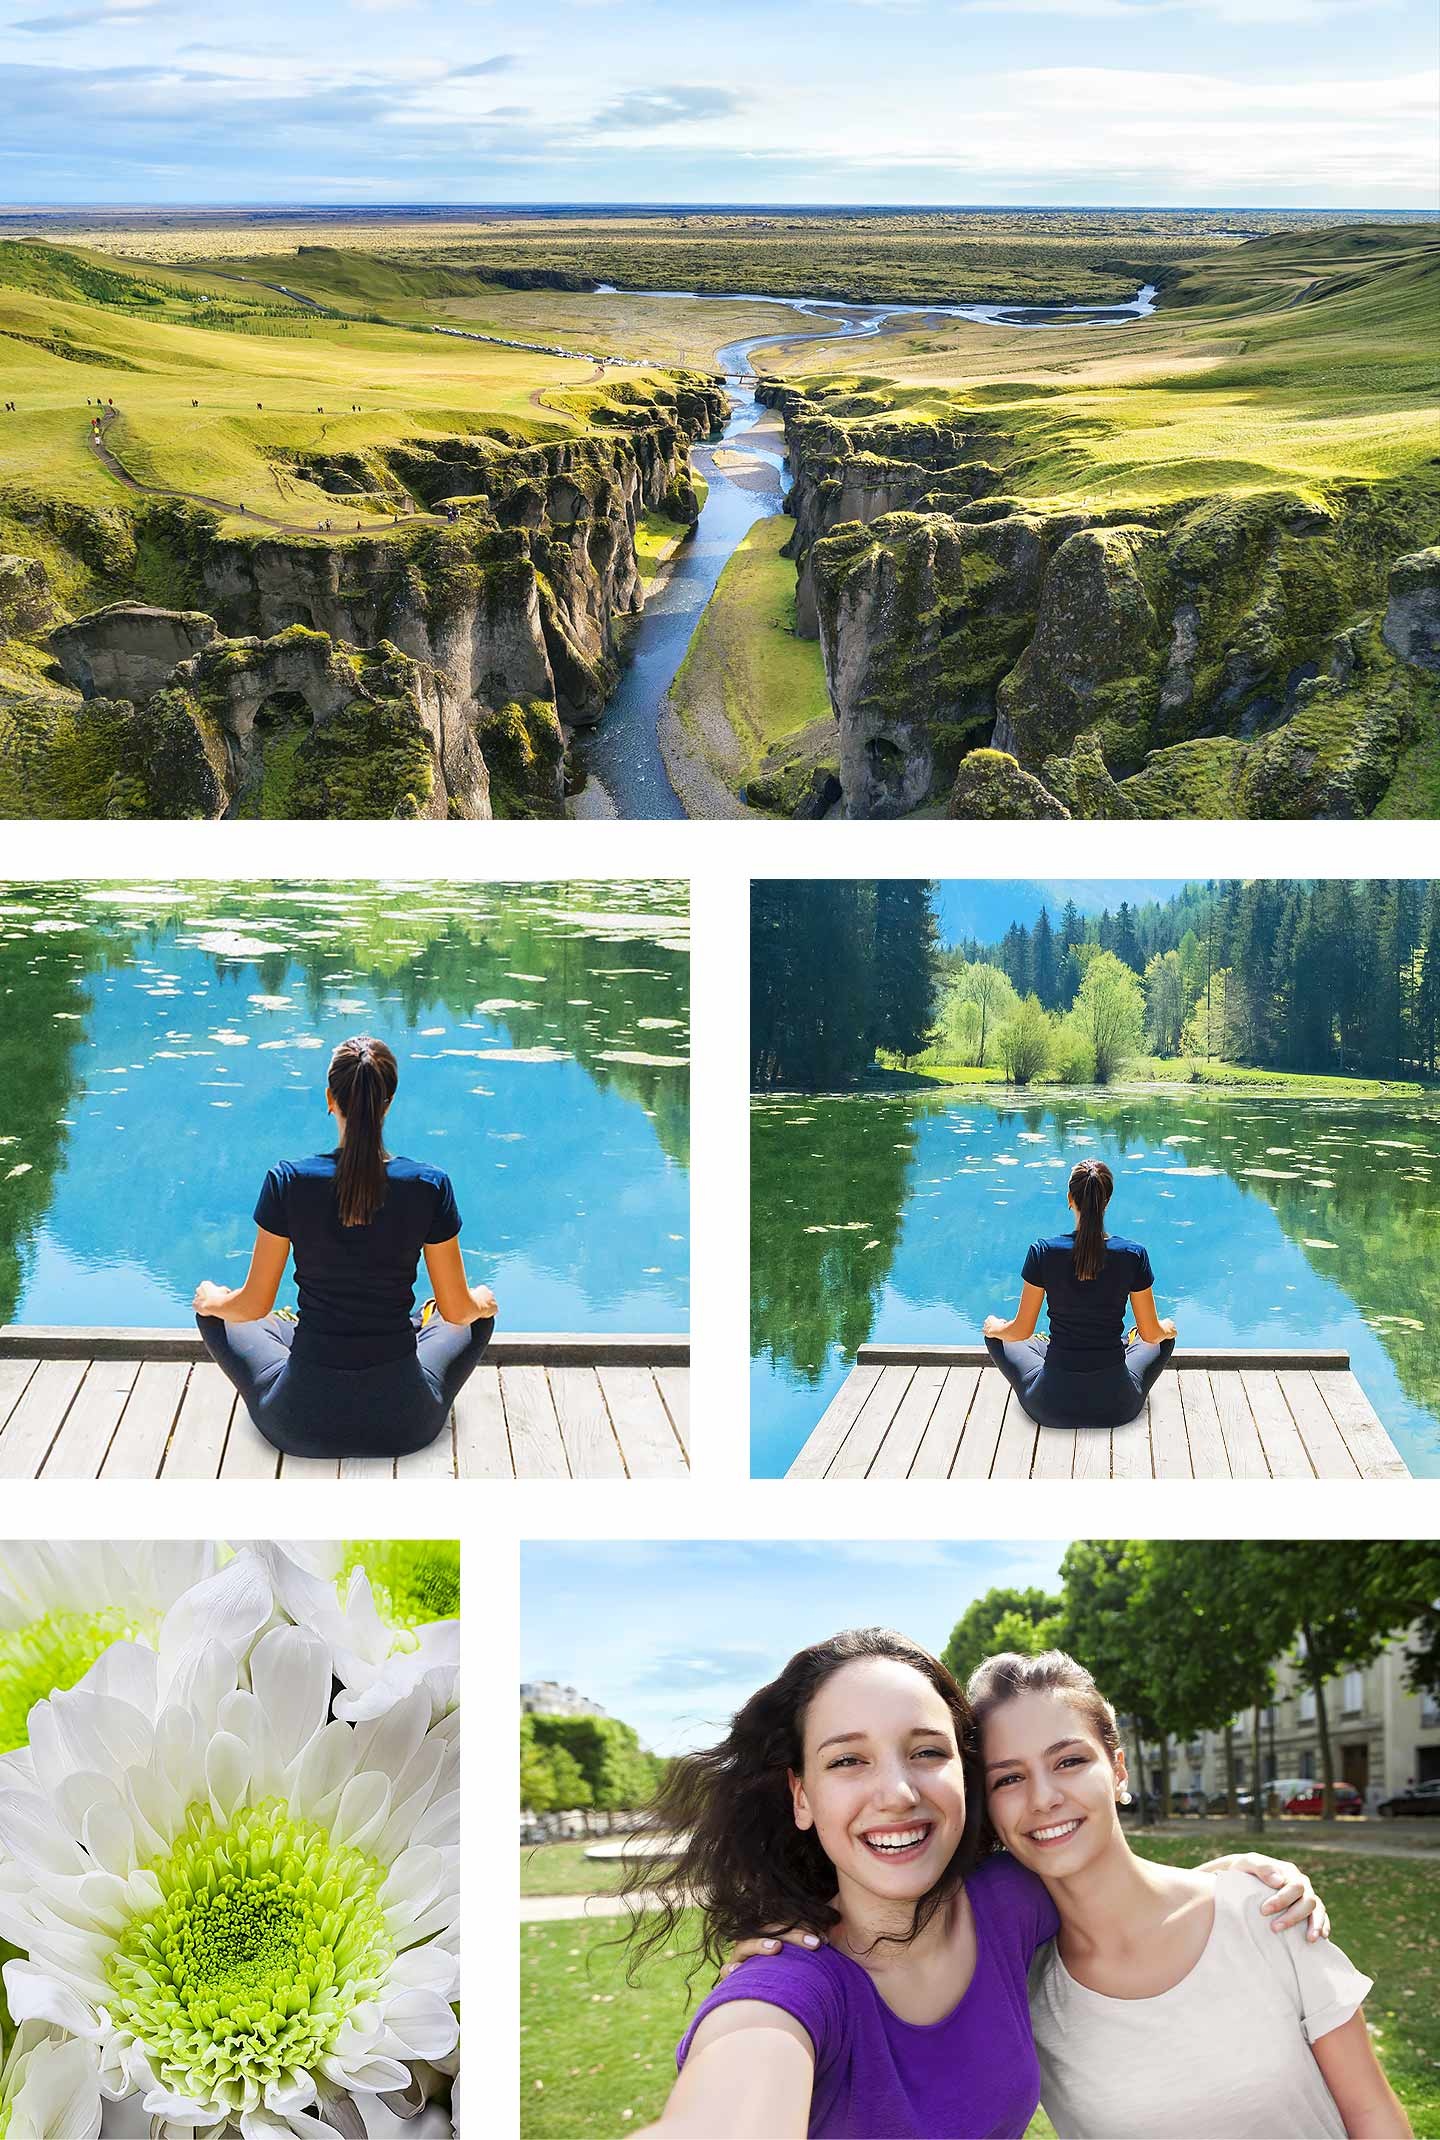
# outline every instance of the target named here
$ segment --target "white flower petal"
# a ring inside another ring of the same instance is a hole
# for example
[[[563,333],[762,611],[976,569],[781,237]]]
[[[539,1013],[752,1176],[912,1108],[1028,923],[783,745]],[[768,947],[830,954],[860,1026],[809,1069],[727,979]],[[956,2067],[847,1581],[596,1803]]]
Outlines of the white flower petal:
[[[364,1850],[368,1849],[385,1825],[390,1803],[390,1786],[384,1775],[374,1771],[353,1778],[344,1788],[331,1830],[333,1840]]]
[[[217,1643],[238,1658],[244,1658],[273,1615],[273,1596],[266,1569],[256,1554],[246,1552],[235,1557],[210,1578],[188,1589],[172,1606],[161,1627],[158,1645],[166,1684],[174,1678],[186,1652]]]
[[[4,1965],[3,1973],[6,1999],[12,2019],[17,2023],[32,2019],[49,2022],[76,2037],[91,2038],[98,2032],[98,2016],[70,1985],[25,1959],[13,1959]]]
[[[269,1722],[282,1761],[289,1765],[323,1727],[328,1717],[332,1680],[332,1655],[328,1645],[309,1630],[298,1627],[275,1629],[259,1642],[250,1663],[251,1686]]]
[[[448,2001],[434,1993],[420,1990],[405,1991],[386,2004],[385,2015],[388,2045],[405,2058],[433,2058],[445,2055],[458,2041],[459,2029],[457,2017]]]
[[[229,1734],[218,1733],[210,1742],[206,1752],[205,1771],[212,1813],[219,1822],[227,1823],[246,1798],[252,1771],[251,1753],[245,1742]]]

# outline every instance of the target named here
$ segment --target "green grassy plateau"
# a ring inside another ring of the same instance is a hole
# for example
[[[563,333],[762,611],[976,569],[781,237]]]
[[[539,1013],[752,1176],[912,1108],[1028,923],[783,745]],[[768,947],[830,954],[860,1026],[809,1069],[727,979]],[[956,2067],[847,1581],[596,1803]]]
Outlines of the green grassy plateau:
[[[673,2050],[687,2023],[686,1957],[671,1951],[647,1968],[637,1989],[625,1985],[623,1949],[615,1941],[623,1919],[528,1923],[521,1931],[522,2011],[522,2128],[527,2140],[607,2140],[658,2116],[674,2079]],[[1440,1866],[1359,1853],[1309,1852],[1287,1835],[1281,1847],[1311,1875],[1330,1908],[1336,1941],[1376,1983],[1365,2013],[1381,2060],[1419,2135],[1440,2131]],[[1171,1863],[1198,1864],[1230,1844],[1201,1836],[1135,1838],[1144,1855]],[[1054,2129],[1041,2113],[1030,2127],[1029,2140],[1050,2140]]]
[[[818,641],[801,639],[795,632],[795,572],[782,550],[794,529],[789,517],[776,514],[755,522],[727,563],[671,688],[671,699],[692,742],[722,778],[743,786],[771,753],[805,742],[822,754],[831,732],[831,711]]]

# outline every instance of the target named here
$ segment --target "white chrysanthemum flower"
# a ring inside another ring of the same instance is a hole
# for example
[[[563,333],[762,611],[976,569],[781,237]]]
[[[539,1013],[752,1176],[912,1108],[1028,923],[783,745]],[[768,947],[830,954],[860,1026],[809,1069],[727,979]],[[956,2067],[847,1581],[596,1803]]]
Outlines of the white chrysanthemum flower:
[[[139,1643],[162,1652],[169,1666],[195,1640],[219,1640],[241,1655],[273,1615],[268,1578],[256,1555],[245,1554],[220,1567],[217,1546],[176,1542],[110,1544],[103,1542],[62,1544],[9,1542],[0,1547],[0,1756],[26,1744],[28,1714],[35,1703],[79,1683],[115,1641]]]
[[[448,1713],[458,1700],[460,1649],[459,1605],[460,1595],[459,1543],[454,1540],[382,1540],[283,1545],[256,1542],[271,1574],[277,1599],[292,1619],[315,1630],[331,1646],[343,1692],[335,1702],[335,1715],[355,1722],[378,1716],[414,1687],[426,1688],[436,1719]]]
[[[30,2021],[16,2033],[0,2072],[0,2140],[97,2140],[101,2130],[101,2107],[94,2050],[78,2038],[63,2038],[41,2024]]]
[[[21,1952],[3,1971],[12,2014],[53,2025],[98,2047],[101,2093],[116,2102],[140,2094],[156,2140],[292,2140],[358,2133],[357,2103],[407,2094],[411,2061],[445,2057],[457,2042],[458,1718],[432,1724],[429,1694],[418,1687],[380,1718],[355,1726],[329,1719],[333,1655],[312,1630],[285,1626],[264,1633],[244,1666],[222,1642],[191,1646],[163,1692],[159,1658],[139,1645],[112,1646],[82,1686],[39,1705],[31,1715],[29,1750],[11,1756],[0,1779],[0,1934]]]

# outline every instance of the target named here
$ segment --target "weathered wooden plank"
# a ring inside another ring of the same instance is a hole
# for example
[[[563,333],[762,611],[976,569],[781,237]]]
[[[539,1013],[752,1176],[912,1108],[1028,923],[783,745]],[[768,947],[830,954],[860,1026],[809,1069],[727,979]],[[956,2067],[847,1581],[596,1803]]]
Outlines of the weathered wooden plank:
[[[517,1478],[568,1478],[570,1474],[561,1433],[544,1368],[531,1366],[500,1370],[500,1385]]]
[[[101,1478],[153,1479],[159,1476],[191,1369],[184,1359],[142,1360],[128,1401],[99,1472]]]
[[[279,1473],[280,1453],[260,1434],[243,1402],[236,1402],[220,1468],[221,1479],[275,1479]]]
[[[455,1420],[457,1475],[461,1478],[513,1479],[517,1472],[511,1451],[498,1369],[483,1365],[472,1374],[458,1394],[454,1411]]]
[[[87,1364],[83,1361],[40,1361],[31,1372],[0,1436],[0,1477],[33,1478],[38,1475],[83,1380]]]
[[[394,1480],[396,1462],[395,1457],[348,1455],[340,1457],[338,1474],[340,1481],[354,1480],[372,1483],[388,1479]]]
[[[96,1479],[99,1475],[115,1431],[135,1383],[139,1361],[95,1361],[87,1367],[83,1381],[45,1460],[42,1475],[47,1478]]]
[[[550,1389],[571,1477],[580,1478],[625,1477],[624,1458],[596,1371],[590,1368],[556,1368],[549,1373]]]
[[[808,1479],[824,1477],[862,1410],[879,1383],[882,1370],[877,1367],[856,1367],[849,1375],[819,1420],[787,1473],[789,1478]]]
[[[980,1373],[979,1382],[951,1465],[950,1476],[957,1479],[981,1479],[991,1477],[1027,1476],[1032,1459],[1035,1429],[1015,1399],[1012,1408],[1022,1425],[1013,1431],[1021,1440],[1028,1428],[1029,1442],[1022,1452],[1017,1439],[1013,1459],[1018,1464],[1023,1453],[1024,1472],[1001,1471],[999,1448],[1003,1426],[1008,1416],[1006,1407],[1013,1394],[1004,1377],[988,1365]]]
[[[335,1458],[307,1458],[281,1452],[277,1476],[284,1483],[334,1482],[340,1478],[340,1461]]]
[[[1364,1478],[1408,1478],[1409,1470],[1353,1374],[1318,1374],[1314,1381]]]
[[[1076,1458],[1077,1428],[1061,1429],[1043,1426],[1039,1428],[1031,1476],[1038,1480],[1068,1480],[1073,1478]]]
[[[1074,1462],[1072,1475],[1075,1480],[1108,1480],[1113,1472],[1113,1439],[1126,1429],[1089,1428],[1075,1430]]]
[[[984,1347],[917,1343],[866,1343],[857,1348],[856,1365],[897,1366],[938,1365],[947,1367],[984,1366],[990,1364],[990,1355]]]
[[[689,1473],[686,1459],[650,1369],[638,1367],[600,1367],[596,1372],[630,1478],[684,1477]]]
[[[674,1430],[688,1461],[691,1455],[690,1444],[690,1372],[688,1367],[667,1366],[657,1364],[654,1369],[655,1380],[670,1416]]]
[[[1151,1398],[1147,1398],[1146,1406],[1137,1419],[1125,1426],[1111,1430],[1111,1475],[1116,1480],[1148,1479],[1154,1475],[1154,1461],[1151,1443]]]
[[[1245,1373],[1241,1378],[1272,1477],[1310,1479],[1314,1474],[1303,1438],[1273,1372],[1255,1371]]]
[[[398,1479],[453,1479],[456,1475],[454,1412],[452,1408],[441,1431],[423,1449],[395,1459],[395,1474]]]
[[[1031,1477],[1036,1457],[1040,1428],[1025,1412],[1012,1388],[997,1374],[985,1380],[998,1382],[1004,1401],[991,1476],[997,1479],[1021,1479]]]
[[[867,1476],[901,1405],[916,1370],[907,1366],[881,1369],[879,1382],[826,1474],[830,1479],[859,1479]]]
[[[2,1431],[23,1394],[38,1365],[37,1358],[16,1356],[0,1359],[0,1431]]]
[[[163,1461],[162,1477],[218,1479],[234,1412],[240,1401],[233,1385],[214,1362],[207,1359],[191,1369],[172,1437]]]
[[[1225,1416],[1221,1411],[1217,1394],[1228,1378],[1211,1370],[1187,1373],[1181,1383],[1191,1474],[1196,1478],[1224,1478],[1232,1475],[1237,1451],[1243,1448],[1242,1430],[1238,1421],[1233,1428],[1237,1449],[1232,1451]],[[1263,1455],[1247,1415],[1244,1431],[1251,1437],[1254,1459],[1263,1463]]]
[[[1209,1383],[1222,1435],[1230,1476],[1239,1479],[1264,1479],[1270,1476],[1266,1455],[1241,1377],[1234,1373],[1210,1375]],[[1207,1461],[1203,1466],[1192,1427],[1192,1456],[1197,1477],[1215,1476]]]
[[[962,1449],[971,1409],[984,1372],[977,1366],[950,1366],[945,1370],[943,1384],[908,1475],[913,1479],[942,1479],[951,1475],[951,1468]],[[993,1436],[985,1458],[985,1477],[993,1450]]]
[[[1277,1383],[1297,1425],[1316,1476],[1320,1478],[1356,1479],[1361,1475],[1359,1466],[1310,1372],[1278,1373]]]
[[[909,1477],[945,1382],[947,1370],[944,1366],[921,1365],[914,1370],[904,1396],[867,1475],[877,1479],[901,1479]]]
[[[1149,1399],[1151,1447],[1154,1477],[1159,1478],[1193,1477],[1187,1428],[1187,1411],[1178,1374],[1168,1372],[1161,1375],[1152,1387]],[[1202,1372],[1193,1377],[1209,1402],[1208,1381]]]

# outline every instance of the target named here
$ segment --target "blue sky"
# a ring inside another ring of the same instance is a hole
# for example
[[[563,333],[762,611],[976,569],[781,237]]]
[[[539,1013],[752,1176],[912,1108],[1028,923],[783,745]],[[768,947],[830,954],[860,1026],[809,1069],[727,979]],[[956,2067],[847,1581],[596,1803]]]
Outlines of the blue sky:
[[[722,1733],[735,1709],[799,1648],[847,1626],[889,1624],[938,1652],[970,1601],[995,1586],[1036,1586],[1059,1592],[1058,1570],[1066,1542],[780,1541],[753,1542],[673,1541],[526,1544],[522,1549],[521,1677],[571,1684],[632,1726],[652,1749],[669,1754],[707,1743]]]
[[[218,9],[190,0],[6,0],[0,36],[0,203],[633,201],[1143,204],[1413,207],[1434,206],[1436,77],[1432,0],[781,0],[708,11],[652,0],[310,0]]]

